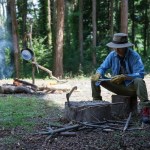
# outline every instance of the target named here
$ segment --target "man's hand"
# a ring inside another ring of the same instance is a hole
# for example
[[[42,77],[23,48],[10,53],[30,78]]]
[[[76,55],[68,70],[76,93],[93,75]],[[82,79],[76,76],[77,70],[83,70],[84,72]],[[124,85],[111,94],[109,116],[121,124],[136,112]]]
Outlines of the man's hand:
[[[127,77],[125,75],[121,74],[122,75],[117,75],[112,78],[110,82],[117,84],[121,84]]]
[[[94,81],[98,81],[101,75],[99,73],[95,73],[97,74],[92,75],[91,80]]]

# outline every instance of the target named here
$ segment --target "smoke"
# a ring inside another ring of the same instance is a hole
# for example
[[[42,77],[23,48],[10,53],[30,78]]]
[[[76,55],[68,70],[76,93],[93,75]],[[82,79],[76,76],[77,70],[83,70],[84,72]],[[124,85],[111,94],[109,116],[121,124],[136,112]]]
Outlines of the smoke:
[[[14,68],[13,54],[12,43],[10,39],[9,41],[10,34],[6,26],[6,23],[7,17],[4,12],[6,12],[6,7],[3,7],[3,9],[0,9],[0,20],[1,18],[0,25],[0,79],[10,78],[12,76]]]
[[[9,20],[10,22],[10,17],[8,17],[7,10],[7,1],[5,0],[1,0],[0,3],[0,79],[10,78],[12,76],[14,68],[13,51],[11,39],[10,37],[12,36],[8,30],[8,25],[7,27]]]

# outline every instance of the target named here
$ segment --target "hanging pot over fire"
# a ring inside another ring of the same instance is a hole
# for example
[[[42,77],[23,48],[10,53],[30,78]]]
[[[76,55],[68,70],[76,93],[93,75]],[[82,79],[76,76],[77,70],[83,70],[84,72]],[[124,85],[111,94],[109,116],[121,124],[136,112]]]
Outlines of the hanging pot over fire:
[[[33,59],[34,55],[34,53],[31,49],[27,48],[21,50],[21,55],[23,59],[28,61]]]

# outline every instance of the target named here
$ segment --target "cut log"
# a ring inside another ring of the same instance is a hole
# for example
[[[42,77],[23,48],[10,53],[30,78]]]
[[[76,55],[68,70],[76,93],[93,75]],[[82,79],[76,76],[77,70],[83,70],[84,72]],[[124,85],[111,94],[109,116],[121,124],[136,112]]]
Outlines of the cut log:
[[[71,101],[69,106],[67,101],[65,104],[65,118],[69,120],[69,121],[73,120],[81,122],[96,122],[111,118],[111,110],[110,103],[105,101],[85,101],[75,102]]]
[[[122,117],[127,116],[130,112],[134,112],[132,113],[135,114],[137,113],[137,97],[124,96],[120,95],[112,95],[112,103],[124,102],[122,103],[124,104],[111,105],[111,110],[113,115],[120,116],[124,116]]]
[[[5,86],[0,86],[0,93],[3,94],[9,94],[22,93],[27,93],[32,94],[34,91],[31,89],[27,87],[23,86],[19,86],[7,85],[3,85]]]

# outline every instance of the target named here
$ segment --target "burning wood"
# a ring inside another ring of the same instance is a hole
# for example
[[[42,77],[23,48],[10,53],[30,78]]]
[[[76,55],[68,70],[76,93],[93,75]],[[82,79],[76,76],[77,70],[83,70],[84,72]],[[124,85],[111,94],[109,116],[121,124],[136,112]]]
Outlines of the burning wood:
[[[28,86],[33,90],[35,91],[35,89],[36,91],[38,87],[37,86],[26,81],[25,81],[15,78],[13,82],[13,85],[18,86]]]

